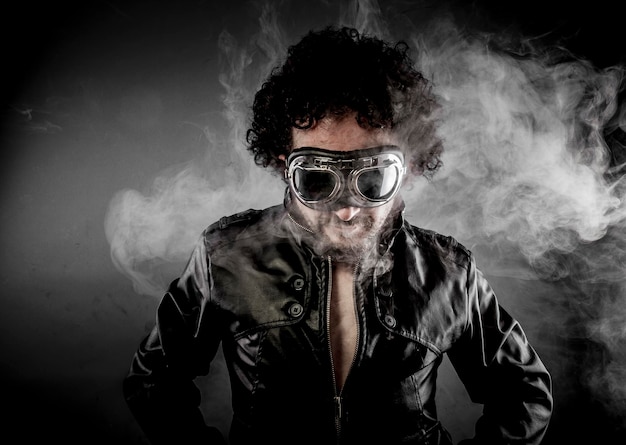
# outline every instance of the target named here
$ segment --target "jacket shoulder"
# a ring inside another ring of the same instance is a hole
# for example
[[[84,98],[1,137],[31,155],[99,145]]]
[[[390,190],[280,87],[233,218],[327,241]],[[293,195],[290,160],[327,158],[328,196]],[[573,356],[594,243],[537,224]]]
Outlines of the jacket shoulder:
[[[204,240],[214,245],[224,242],[228,242],[246,235],[253,236],[258,236],[259,232],[271,227],[281,213],[282,205],[275,206],[263,209],[250,209],[222,217],[207,227],[203,232]]]
[[[452,236],[442,234],[437,231],[421,228],[407,223],[407,230],[410,236],[416,244],[417,248],[423,251],[439,257],[443,260],[452,261],[457,264],[464,267],[468,267],[470,262],[474,260],[472,252],[455,238]]]

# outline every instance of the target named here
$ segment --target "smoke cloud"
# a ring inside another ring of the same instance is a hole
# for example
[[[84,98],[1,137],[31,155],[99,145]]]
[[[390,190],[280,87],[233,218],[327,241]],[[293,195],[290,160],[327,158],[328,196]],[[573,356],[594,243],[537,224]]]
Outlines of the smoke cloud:
[[[487,254],[477,260],[488,275],[555,284],[561,291],[543,303],[547,314],[561,317],[559,333],[592,341],[596,352],[585,353],[580,364],[588,388],[619,419],[626,418],[626,258],[625,152],[626,109],[619,99],[624,87],[624,67],[600,68],[561,49],[543,47],[538,40],[467,32],[444,14],[413,27],[403,18],[401,30],[386,25],[392,22],[374,1],[343,2],[336,21],[387,38],[402,33],[416,49],[417,66],[431,81],[445,108],[440,132],[444,142],[443,168],[431,182],[421,180],[404,192],[409,219],[417,225],[454,236],[471,249]],[[163,283],[157,265],[184,261],[203,227],[220,217],[250,207],[259,208],[282,201],[283,183],[255,165],[244,147],[248,111],[254,93],[270,70],[300,36],[288,36],[282,29],[277,12],[268,6],[260,14],[259,32],[243,44],[225,30],[218,39],[221,52],[225,133],[209,126],[203,129],[207,137],[207,157],[173,169],[156,178],[147,193],[124,189],[112,198],[105,225],[114,263],[135,282],[137,292],[161,297]]]
[[[222,71],[218,80],[224,91],[221,98],[224,106],[221,114],[200,128],[206,138],[207,148],[204,158],[191,160],[186,164],[169,168],[156,178],[146,193],[131,189],[121,190],[112,198],[105,220],[105,232],[111,247],[112,259],[117,268],[131,279],[138,293],[160,298],[166,285],[180,266],[188,257],[190,250],[204,228],[211,222],[223,216],[253,207],[264,207],[281,202],[284,187],[278,178],[268,178],[269,174],[253,164],[252,157],[245,149],[245,136],[248,113],[254,94],[269,71],[284,53],[286,40],[282,35],[276,21],[276,11],[265,5],[262,9],[259,21],[260,31],[242,45],[226,30],[220,33],[218,41]]]
[[[427,45],[428,51],[423,53],[420,64],[435,84],[444,101],[446,112],[441,130],[446,149],[446,167],[427,193],[420,193],[417,204],[421,208],[430,207],[433,217],[448,222],[432,222],[466,240],[502,235],[516,244],[532,262],[552,248],[570,252],[582,242],[596,241],[604,236],[610,226],[623,223],[626,214],[622,196],[624,181],[617,173],[622,166],[611,165],[611,153],[604,137],[604,131],[611,119],[624,113],[618,107],[617,96],[623,85],[623,70],[617,67],[599,70],[583,60],[558,61],[562,54],[541,53],[527,45],[525,54],[510,55],[494,49],[495,43],[484,38],[462,39],[449,24],[440,23],[429,38],[444,42],[436,47],[429,40],[419,45]],[[459,218],[449,219],[451,205]]]
[[[542,47],[530,40],[519,40],[515,47],[494,35],[463,35],[450,21],[442,20],[432,24],[424,34],[414,36],[414,45],[422,49],[418,64],[426,75],[432,79],[444,105],[445,114],[441,131],[445,146],[444,167],[431,183],[423,183],[405,194],[411,218],[419,224],[456,237],[473,250],[486,253],[477,260],[488,275],[555,283],[561,291],[548,296],[552,301],[537,301],[545,323],[551,323],[550,334],[569,337],[566,344],[569,348],[573,339],[585,339],[595,346],[585,351],[575,364],[593,397],[605,404],[609,413],[622,422],[626,415],[626,226],[624,144],[625,107],[618,101],[624,88],[624,68],[619,66],[600,69],[562,49]],[[572,350],[553,351],[555,356],[565,360]]]

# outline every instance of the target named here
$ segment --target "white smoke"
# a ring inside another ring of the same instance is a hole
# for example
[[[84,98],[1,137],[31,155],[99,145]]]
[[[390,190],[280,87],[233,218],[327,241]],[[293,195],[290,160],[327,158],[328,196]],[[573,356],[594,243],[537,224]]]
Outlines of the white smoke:
[[[601,131],[618,111],[617,96],[623,80],[623,70],[616,68],[599,70],[581,59],[557,63],[546,52],[516,57],[492,50],[484,39],[467,40],[449,22],[439,22],[428,34],[429,41],[422,36],[416,37],[418,47],[426,47],[419,62],[420,67],[435,83],[437,91],[444,101],[445,114],[441,131],[445,144],[444,167],[433,183],[408,197],[423,224],[451,233],[469,243],[502,237],[515,244],[531,262],[553,248],[570,253],[582,242],[591,242],[602,238],[610,226],[623,224],[626,214],[622,193],[623,177],[608,179],[611,157]]]
[[[223,216],[251,208],[260,208],[281,203],[284,187],[281,181],[254,165],[251,154],[246,152],[245,141],[248,113],[254,94],[269,71],[285,53],[285,39],[281,34],[275,10],[267,5],[262,8],[259,21],[260,31],[241,45],[226,29],[219,36],[218,46],[222,70],[219,81],[224,90],[222,116],[200,127],[206,138],[207,148],[204,158],[191,160],[187,163],[169,168],[156,178],[146,193],[131,189],[120,190],[111,200],[105,221],[105,232],[111,248],[112,259],[117,268],[132,280],[136,292],[160,298],[167,284],[179,270],[171,271],[187,259],[194,244],[205,226]]]
[[[617,140],[607,141],[607,134],[624,131],[625,107],[617,101],[624,88],[624,67],[597,68],[588,61],[559,50],[535,46],[520,40],[517,48],[503,48],[495,35],[463,35],[453,22],[439,19],[413,39],[414,46],[421,48],[418,66],[434,83],[445,107],[441,134],[444,140],[444,166],[431,183],[423,182],[405,193],[410,218],[418,224],[454,236],[475,251],[489,252],[491,256],[477,257],[487,274],[539,282],[558,282],[561,290],[533,312],[544,316],[543,324],[556,323],[551,333],[586,339],[592,345],[575,366],[593,395],[621,423],[626,416],[626,239],[625,167],[614,159],[624,158],[624,145]],[[553,353],[566,359],[568,350],[558,350]],[[571,378],[569,369],[557,377]]]

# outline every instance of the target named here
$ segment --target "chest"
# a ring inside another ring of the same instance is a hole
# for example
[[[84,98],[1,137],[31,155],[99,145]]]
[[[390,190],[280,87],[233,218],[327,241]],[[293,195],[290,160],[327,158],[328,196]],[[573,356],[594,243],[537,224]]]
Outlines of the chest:
[[[358,326],[355,302],[353,268],[348,265],[339,264],[332,269],[332,285],[330,295],[329,314],[329,337],[337,388],[341,389],[356,355],[358,335]]]

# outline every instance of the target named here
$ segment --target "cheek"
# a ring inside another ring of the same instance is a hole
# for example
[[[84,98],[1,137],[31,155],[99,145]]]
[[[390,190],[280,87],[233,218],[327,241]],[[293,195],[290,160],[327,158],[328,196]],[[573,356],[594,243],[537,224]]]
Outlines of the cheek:
[[[391,202],[378,207],[371,208],[365,209],[366,213],[373,221],[380,222],[384,221],[388,216],[390,212],[393,207]]]
[[[299,202],[298,203],[298,204],[300,211],[306,220],[310,222],[318,220],[319,218],[318,212],[306,206]]]
[[[323,223],[329,219],[328,212],[324,212],[312,209],[306,206],[302,203],[296,198],[294,198],[294,202],[298,208],[299,211],[306,221],[311,225]]]

